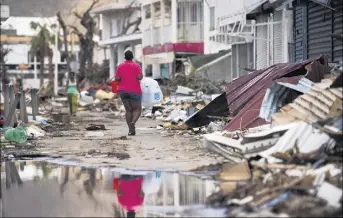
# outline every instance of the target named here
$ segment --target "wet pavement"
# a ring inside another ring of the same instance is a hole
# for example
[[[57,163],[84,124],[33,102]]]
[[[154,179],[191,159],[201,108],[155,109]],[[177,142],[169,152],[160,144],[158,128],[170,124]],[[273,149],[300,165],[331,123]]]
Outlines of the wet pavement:
[[[225,217],[225,210],[208,208],[204,205],[206,200],[217,188],[216,182],[208,175],[188,173],[179,173],[164,171],[136,171],[118,168],[104,167],[97,168],[76,163],[56,160],[43,161],[32,160],[1,163],[1,205],[3,217],[112,217],[206,217]]]

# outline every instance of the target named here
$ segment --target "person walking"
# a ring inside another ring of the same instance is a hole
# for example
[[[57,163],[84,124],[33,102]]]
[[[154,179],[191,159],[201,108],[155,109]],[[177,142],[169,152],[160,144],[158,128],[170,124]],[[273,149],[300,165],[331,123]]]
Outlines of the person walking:
[[[70,72],[68,76],[67,85],[67,93],[69,109],[70,115],[75,115],[76,112],[78,107],[78,96],[79,92],[77,86],[77,84],[74,72]]]
[[[123,174],[119,178],[115,178],[113,182],[114,182],[114,187],[113,188],[116,193],[117,193],[117,197],[119,204],[123,209],[127,211],[127,217],[130,218],[134,218],[136,214],[136,211],[140,209],[140,208],[143,204],[145,195],[142,188],[143,182],[143,176],[137,175],[127,175]]]
[[[144,77],[143,76],[140,66],[133,61],[133,53],[129,50],[124,53],[125,58],[125,62],[122,63],[118,66],[115,77],[115,80],[119,82],[119,94],[125,108],[126,114],[126,120],[129,130],[128,135],[132,136],[136,134],[135,125],[139,118],[141,114],[141,110],[142,106],[141,104],[142,98],[142,92],[140,84],[140,80]]]

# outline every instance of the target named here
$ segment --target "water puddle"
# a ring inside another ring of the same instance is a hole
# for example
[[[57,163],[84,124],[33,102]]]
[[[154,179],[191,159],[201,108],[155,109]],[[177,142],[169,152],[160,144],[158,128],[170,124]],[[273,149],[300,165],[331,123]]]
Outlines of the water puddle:
[[[225,210],[208,208],[204,205],[207,197],[211,195],[216,189],[216,183],[206,175],[201,178],[190,173],[182,173],[153,171],[136,171],[124,169],[86,166],[70,162],[61,164],[57,160],[53,162],[44,160],[27,160],[2,163],[1,168],[1,205],[3,217],[44,217],[48,216],[55,217],[145,217],[225,217]]]

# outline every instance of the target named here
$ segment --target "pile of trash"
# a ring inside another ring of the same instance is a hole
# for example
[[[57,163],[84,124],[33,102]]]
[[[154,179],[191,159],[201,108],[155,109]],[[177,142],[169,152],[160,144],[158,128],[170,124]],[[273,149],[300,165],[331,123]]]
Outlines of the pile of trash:
[[[223,206],[229,208],[230,216],[276,216],[280,217],[297,216],[336,216],[342,214],[342,188],[343,120],[342,67],[335,67],[331,70],[324,57],[320,57],[299,63],[278,64],[263,70],[257,71],[242,77],[228,84],[226,95],[227,99],[224,103],[228,106],[230,119],[222,131],[204,135],[204,148],[225,157],[227,162],[219,176],[221,183],[220,191],[212,195],[208,200],[208,204],[215,206]]]
[[[148,118],[159,120],[165,122],[161,125],[157,126],[157,129],[178,130],[189,130],[194,133],[200,133],[204,134],[210,132],[221,130],[225,124],[226,117],[228,112],[227,106],[221,107],[216,102],[221,102],[226,99],[225,94],[206,95],[201,92],[197,92],[192,89],[178,85],[176,92],[165,98],[162,104],[156,104],[152,107],[144,107],[142,116]]]
[[[40,117],[39,115],[38,119],[34,120],[30,120],[29,123],[25,124],[21,122],[18,123],[16,127],[10,127],[0,128],[1,136],[0,140],[1,144],[1,145],[12,144],[23,144],[27,142],[29,140],[33,140],[38,139],[45,136],[46,134],[44,128],[51,125],[55,123],[53,120],[46,118]]]

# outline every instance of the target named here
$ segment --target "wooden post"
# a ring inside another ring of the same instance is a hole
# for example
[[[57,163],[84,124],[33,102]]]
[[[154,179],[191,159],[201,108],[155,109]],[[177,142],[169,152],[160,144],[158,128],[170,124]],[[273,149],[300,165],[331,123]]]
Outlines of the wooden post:
[[[6,121],[8,119],[9,109],[9,85],[7,84],[5,84],[3,88],[4,102],[4,115]]]
[[[28,118],[26,105],[25,98],[25,91],[24,93],[23,88],[22,86],[18,89],[21,91],[18,91],[22,94],[20,100],[20,118],[22,122],[27,123],[28,123]]]
[[[10,85],[9,90],[10,106],[11,109],[11,106],[13,103],[15,99],[14,85]],[[17,117],[14,115],[10,121],[9,125],[12,127],[15,125],[13,124],[17,122]]]
[[[13,127],[13,124],[12,126],[10,125],[13,119],[13,116],[15,112],[17,106],[20,101],[21,97],[21,95],[23,94],[19,93],[15,96],[15,98],[11,104],[9,112],[8,117],[5,121],[5,126],[8,127]]]
[[[38,101],[37,94],[38,90],[36,89],[31,89],[31,96],[32,112],[33,120],[36,120],[36,116],[38,115]]]

